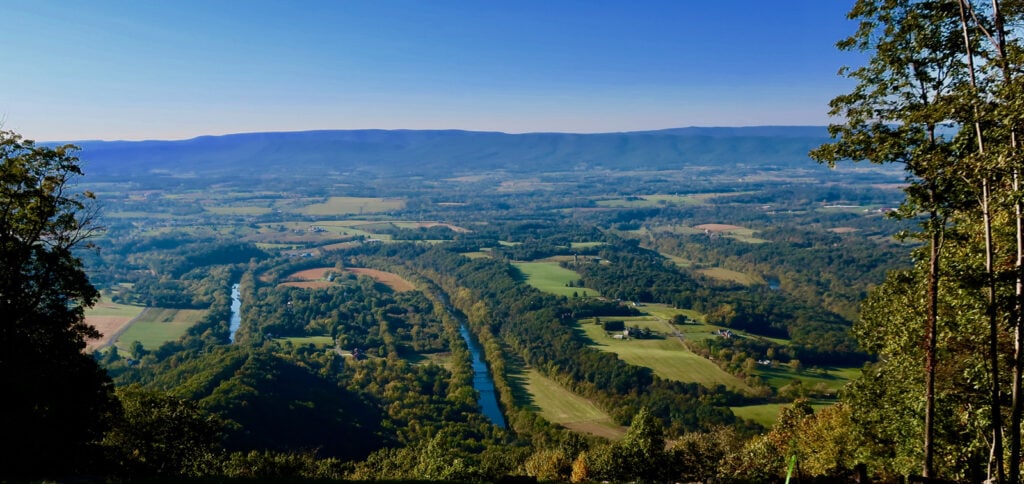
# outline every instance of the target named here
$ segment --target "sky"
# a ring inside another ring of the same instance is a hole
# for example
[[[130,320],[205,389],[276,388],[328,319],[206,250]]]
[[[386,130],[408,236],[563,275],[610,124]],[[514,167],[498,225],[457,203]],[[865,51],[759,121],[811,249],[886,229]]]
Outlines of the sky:
[[[504,0],[279,0],[122,0],[4,0],[4,30],[0,38],[0,126],[36,140],[180,139],[226,133],[323,129],[457,129],[511,132],[618,132],[692,126],[826,125],[829,99],[852,89],[852,82],[837,75],[840,66],[862,64],[863,55],[836,50],[835,42],[851,34],[856,26],[845,17],[854,0]]]

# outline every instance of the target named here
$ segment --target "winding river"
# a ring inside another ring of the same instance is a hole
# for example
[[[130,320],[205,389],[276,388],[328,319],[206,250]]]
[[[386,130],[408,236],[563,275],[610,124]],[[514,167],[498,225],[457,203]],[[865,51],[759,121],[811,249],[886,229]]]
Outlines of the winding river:
[[[495,425],[501,428],[505,428],[506,424],[497,401],[496,391],[487,366],[481,357],[481,348],[473,339],[464,323],[460,327],[460,334],[466,342],[471,355],[473,372],[473,386],[479,395],[479,402],[483,414]]]
[[[496,391],[487,366],[481,356],[483,351],[473,338],[466,326],[463,323],[460,327],[460,333],[466,343],[471,355],[473,373],[473,386],[479,395],[478,402],[484,415],[495,425],[502,428],[507,427],[504,418],[497,401]],[[239,286],[237,282],[231,286],[231,312],[229,324],[229,338],[231,343],[235,343],[235,336],[240,326],[240,314],[241,304]]]
[[[240,326],[240,312],[241,302],[240,297],[239,284],[237,283],[232,285],[231,290],[231,298],[232,300],[230,308],[231,312],[229,323],[229,339],[231,343],[235,343],[235,335]]]

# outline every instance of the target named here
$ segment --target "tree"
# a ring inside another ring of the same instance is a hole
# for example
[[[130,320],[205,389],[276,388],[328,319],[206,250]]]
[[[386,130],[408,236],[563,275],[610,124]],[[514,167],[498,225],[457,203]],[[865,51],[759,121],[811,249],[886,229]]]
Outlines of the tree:
[[[91,356],[83,353],[86,337],[98,337],[100,333],[84,322],[84,308],[92,305],[100,295],[88,280],[81,263],[72,250],[98,231],[91,193],[72,193],[71,181],[82,174],[72,145],[52,148],[35,144],[10,131],[0,131],[0,307],[0,349],[0,386],[4,389],[6,409],[0,415],[2,450],[5,463],[0,472],[9,477],[47,477],[82,471],[96,461],[97,443],[117,407],[110,379]]]
[[[133,477],[162,475],[167,476],[201,476],[215,469],[220,450],[223,423],[216,417],[202,410],[193,402],[179,399],[163,393],[144,390],[137,385],[118,389],[117,394],[123,408],[123,416],[105,436],[103,443],[113,454],[118,463],[117,468]]]
[[[904,164],[908,177],[907,199],[899,213],[908,219],[925,215],[920,236],[927,241],[928,280],[924,305],[924,371],[926,375],[922,473],[926,478],[933,475],[934,455],[935,383],[937,349],[938,308],[942,253],[949,217],[962,202],[959,192],[961,181],[955,172],[956,146],[939,132],[939,127],[947,123],[958,93],[966,84],[959,6],[938,0],[858,0],[848,16],[859,21],[857,33],[837,44],[843,49],[872,53],[867,64],[856,69],[844,69],[842,73],[858,82],[853,92],[832,99],[830,114],[844,118],[844,123],[831,125],[828,131],[837,140],[810,153],[817,161],[831,164],[844,160]]]

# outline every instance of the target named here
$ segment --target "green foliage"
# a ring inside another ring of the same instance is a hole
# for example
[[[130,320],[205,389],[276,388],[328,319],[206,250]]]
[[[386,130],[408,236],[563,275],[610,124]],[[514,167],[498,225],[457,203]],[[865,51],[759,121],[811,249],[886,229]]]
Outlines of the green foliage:
[[[0,328],[0,383],[5,393],[5,410],[0,413],[0,451],[5,456],[0,478],[30,478],[59,477],[74,472],[85,472],[98,461],[96,444],[117,408],[109,378],[92,357],[82,353],[86,338],[99,336],[94,328],[83,322],[83,309],[93,304],[100,295],[87,279],[80,260],[72,254],[72,249],[97,233],[92,193],[74,193],[72,183],[81,173],[73,145],[52,148],[37,145],[10,131],[0,131],[0,313],[4,316]]]
[[[122,415],[115,423],[114,427],[104,436],[103,445],[108,449],[116,463],[117,472],[129,476],[170,476],[193,477],[207,475],[215,471],[219,455],[223,424],[217,417],[201,409],[193,402],[176,398],[166,394],[144,390],[137,386],[118,388],[117,395],[123,409]]]

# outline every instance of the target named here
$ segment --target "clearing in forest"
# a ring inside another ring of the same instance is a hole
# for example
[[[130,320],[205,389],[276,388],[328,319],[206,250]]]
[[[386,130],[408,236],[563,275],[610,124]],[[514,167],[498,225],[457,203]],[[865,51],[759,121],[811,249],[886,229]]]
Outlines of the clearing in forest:
[[[534,369],[529,369],[521,374],[522,392],[519,403],[536,412],[549,422],[563,426],[573,431],[595,435],[611,439],[619,439],[625,434],[626,428],[615,424],[609,416],[588,399],[579,396]]]
[[[744,228],[740,226],[726,224],[712,223],[697,225],[694,228],[711,232],[729,232],[739,230],[743,230]]]
[[[401,199],[358,197],[329,197],[325,202],[312,204],[301,208],[295,211],[305,215],[338,215],[378,213],[400,210],[405,207],[405,201]]]
[[[141,306],[119,304],[111,302],[103,301],[85,310],[85,323],[95,327],[102,334],[100,338],[87,340],[86,353],[107,347],[145,308]]]
[[[398,292],[414,291],[416,288],[412,283],[398,275],[393,273],[367,268],[346,268],[345,270],[354,274],[368,276]]]
[[[759,243],[767,243],[770,241],[754,237],[755,230],[739,226],[726,224],[714,223],[695,225],[693,228],[703,231],[709,234],[717,235],[734,239],[742,242],[758,244]]]
[[[711,388],[720,384],[732,389],[742,391],[751,391],[751,388],[738,378],[726,372],[710,361],[692,352],[684,346],[679,337],[673,334],[666,334],[669,326],[667,322],[641,318],[618,318],[608,317],[604,320],[625,320],[626,327],[639,326],[664,332],[650,339],[617,339],[602,327],[589,321],[579,323],[579,326],[590,340],[594,342],[593,348],[614,353],[624,361],[630,364],[649,368],[657,375],[664,378],[689,383],[698,383]]]
[[[517,262],[513,264],[523,275],[527,283],[541,291],[572,298],[574,294],[579,297],[591,297],[600,296],[599,292],[591,288],[577,287],[569,287],[568,283],[580,280],[580,276],[574,271],[561,267],[558,262]]]
[[[313,289],[331,287],[331,282],[326,280],[329,272],[338,272],[334,267],[320,267],[295,272],[286,276],[280,285],[285,286]]]
[[[147,308],[121,335],[115,343],[119,350],[128,353],[133,342],[140,341],[146,350],[155,350],[166,342],[175,341],[181,338],[189,328],[206,316],[207,310],[156,308]]]
[[[773,403],[768,404],[752,405],[737,407],[729,407],[737,417],[754,421],[770,429],[776,422],[780,410],[785,407],[791,407],[793,404]],[[832,402],[822,401],[816,401],[811,403],[811,407],[817,412],[833,404]]]

